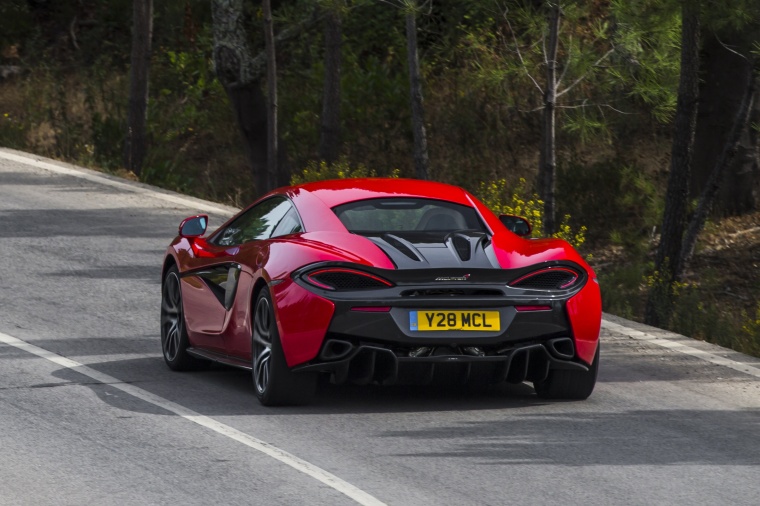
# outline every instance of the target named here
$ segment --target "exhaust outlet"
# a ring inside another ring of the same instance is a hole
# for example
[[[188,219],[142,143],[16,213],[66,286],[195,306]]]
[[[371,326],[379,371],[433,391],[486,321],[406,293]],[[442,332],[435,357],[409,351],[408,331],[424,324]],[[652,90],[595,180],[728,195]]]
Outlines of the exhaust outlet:
[[[343,340],[331,339],[325,343],[319,357],[326,361],[333,361],[342,359],[349,355],[353,351],[354,347],[352,343]]]
[[[554,357],[567,360],[574,358],[575,354],[575,349],[573,340],[568,337],[562,337],[549,340],[547,343],[547,347],[549,351]]]

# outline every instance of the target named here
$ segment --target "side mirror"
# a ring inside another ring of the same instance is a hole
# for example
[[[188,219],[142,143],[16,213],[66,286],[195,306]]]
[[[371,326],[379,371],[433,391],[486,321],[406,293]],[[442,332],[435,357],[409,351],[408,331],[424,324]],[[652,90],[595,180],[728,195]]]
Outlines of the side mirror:
[[[182,237],[189,238],[200,237],[205,233],[208,222],[208,215],[199,215],[197,216],[189,217],[182,221],[179,227],[179,235]]]
[[[506,228],[520,237],[525,237],[530,235],[532,231],[532,228],[530,224],[525,218],[512,215],[500,215],[499,219]]]

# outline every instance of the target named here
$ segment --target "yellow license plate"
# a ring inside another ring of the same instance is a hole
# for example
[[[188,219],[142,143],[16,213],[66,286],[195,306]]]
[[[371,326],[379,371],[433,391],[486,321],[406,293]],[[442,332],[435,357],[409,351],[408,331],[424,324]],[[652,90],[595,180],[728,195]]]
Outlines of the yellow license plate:
[[[480,311],[436,310],[432,311],[410,311],[410,331],[442,331],[451,330],[474,331],[500,331],[500,315],[498,311]]]

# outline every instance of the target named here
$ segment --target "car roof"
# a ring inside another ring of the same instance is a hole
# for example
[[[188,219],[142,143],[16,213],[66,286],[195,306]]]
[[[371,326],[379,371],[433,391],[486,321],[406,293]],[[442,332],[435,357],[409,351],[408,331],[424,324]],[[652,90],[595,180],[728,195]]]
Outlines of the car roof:
[[[308,192],[320,199],[324,204],[331,208],[348,203],[366,199],[399,197],[404,198],[426,198],[443,200],[468,206],[472,206],[472,202],[464,189],[455,186],[436,182],[410,179],[390,178],[362,178],[360,179],[348,179],[330,180],[308,183],[288,188],[286,192],[290,193]]]

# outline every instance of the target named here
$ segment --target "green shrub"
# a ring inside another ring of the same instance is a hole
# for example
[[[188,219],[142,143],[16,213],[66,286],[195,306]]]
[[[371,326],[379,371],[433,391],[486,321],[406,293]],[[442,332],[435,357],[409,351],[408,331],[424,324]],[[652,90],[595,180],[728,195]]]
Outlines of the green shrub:
[[[760,301],[757,305],[754,316],[749,316],[744,314],[745,321],[741,328],[738,341],[738,350],[756,356],[760,356]]]
[[[659,225],[664,207],[664,199],[657,178],[647,174],[640,168],[612,158],[593,164],[586,164],[575,161],[559,168],[557,182],[558,207],[561,214],[569,214],[581,222],[589,225],[589,238],[593,243],[614,239],[628,248],[642,248],[642,239],[646,242],[654,227]]]
[[[509,192],[507,180],[502,178],[491,182],[481,182],[478,193],[478,198],[496,214],[509,214],[523,217],[531,222],[533,229],[533,235],[539,237],[543,235],[543,208],[544,202],[534,193],[528,191],[526,179],[521,178],[513,190]],[[564,214],[560,222],[558,231],[552,237],[565,240],[577,248],[581,247],[585,241],[585,234],[588,229],[584,226],[574,229],[570,224],[570,214]]]
[[[18,119],[11,114],[6,112],[0,117],[0,146],[16,149],[24,149],[26,144],[26,137],[27,127]]]
[[[290,182],[293,185],[332,179],[363,178],[374,177],[380,177],[374,169],[370,169],[362,164],[351,166],[346,158],[343,158],[331,164],[324,161],[312,161],[308,162],[306,168],[302,170],[300,174],[296,174],[292,175]],[[399,178],[399,171],[395,169],[386,177]]]
[[[626,261],[613,265],[597,269],[598,279],[602,293],[603,311],[631,319],[636,319],[637,315],[643,314],[646,293],[644,280],[645,274],[652,268],[648,263],[641,261]]]

